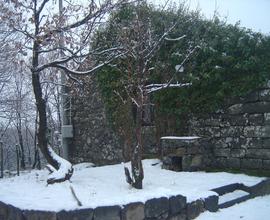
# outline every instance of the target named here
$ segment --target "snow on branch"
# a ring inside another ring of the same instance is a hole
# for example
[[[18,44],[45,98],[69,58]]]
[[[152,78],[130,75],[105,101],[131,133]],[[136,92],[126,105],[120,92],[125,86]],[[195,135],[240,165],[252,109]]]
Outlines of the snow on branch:
[[[162,84],[152,84],[145,86],[145,90],[147,94],[151,94],[150,93],[158,91],[163,89],[172,88],[178,88],[187,87],[192,85],[192,83],[183,83],[169,84],[166,83]]]
[[[49,177],[47,181],[48,184],[54,184],[52,183],[62,182],[69,179],[70,177],[73,173],[73,168],[71,163],[57,155],[53,150],[51,147],[48,147],[49,152],[53,159],[58,162],[59,168],[58,170],[53,169],[50,171],[52,171],[49,175]]]
[[[57,63],[54,64],[49,67],[55,67],[63,70],[68,74],[80,76],[85,75],[89,75],[94,73],[103,67],[109,64],[115,60],[116,59],[120,57],[125,55],[126,54],[125,52],[114,56],[105,61],[90,69],[85,71],[74,70],[67,67],[61,64]]]
[[[164,40],[169,41],[178,41],[186,37],[186,35],[182,35],[184,36],[181,36],[177,38],[173,38],[165,37]]]

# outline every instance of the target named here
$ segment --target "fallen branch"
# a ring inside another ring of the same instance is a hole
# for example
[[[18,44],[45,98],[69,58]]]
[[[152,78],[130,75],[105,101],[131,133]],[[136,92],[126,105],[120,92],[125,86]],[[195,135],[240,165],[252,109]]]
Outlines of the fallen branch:
[[[78,206],[82,206],[82,204],[80,200],[78,198],[75,192],[73,187],[71,185],[70,188],[72,195],[77,202]]]

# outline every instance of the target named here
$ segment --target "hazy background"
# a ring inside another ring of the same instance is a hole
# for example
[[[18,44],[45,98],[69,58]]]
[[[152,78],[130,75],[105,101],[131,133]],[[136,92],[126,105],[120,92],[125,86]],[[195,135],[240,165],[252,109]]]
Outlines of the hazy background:
[[[213,17],[215,9],[221,17],[227,19],[228,23],[236,24],[237,20],[241,22],[241,26],[249,28],[255,31],[261,32],[268,35],[270,34],[270,0],[186,0],[187,4],[190,8],[192,10],[200,9],[207,19]],[[150,0],[155,4],[163,4],[167,1],[163,0]],[[173,2],[181,2],[176,0]]]

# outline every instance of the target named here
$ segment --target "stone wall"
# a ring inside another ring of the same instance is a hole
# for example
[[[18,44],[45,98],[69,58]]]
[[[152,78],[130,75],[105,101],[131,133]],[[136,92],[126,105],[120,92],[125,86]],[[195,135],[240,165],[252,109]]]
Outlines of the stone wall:
[[[105,165],[118,163],[125,160],[123,153],[124,147],[124,140],[112,129],[106,116],[106,110],[98,85],[97,78],[93,77],[88,79],[83,90],[78,90],[74,89],[71,93],[73,98],[72,113],[72,123],[74,127],[74,137],[69,147],[70,160],[74,163],[77,163],[86,161],[95,163],[97,165]],[[144,126],[142,131],[144,148],[144,156],[147,157],[158,154],[156,135],[156,130],[155,126]]]
[[[69,147],[70,157],[71,161],[75,163],[89,161],[98,165],[113,164],[123,160],[122,151],[122,144],[120,139],[114,131],[110,127],[106,117],[105,108],[100,92],[99,92],[97,80],[93,77],[88,79],[86,85],[82,91],[77,91],[74,89],[73,93],[72,117],[72,121],[74,128],[74,136],[72,143]]]
[[[218,196],[211,196],[207,198],[198,200],[188,203],[186,197],[179,195],[168,198],[164,197],[150,199],[144,203],[140,202],[136,202],[121,206],[116,205],[114,206],[110,206],[98,207],[94,209],[89,208],[87,209],[80,209],[68,211],[51,212],[47,211],[27,210],[21,210],[11,205],[8,205],[0,201],[0,220],[161,220],[165,219],[172,220],[187,220],[196,218],[200,213],[206,210],[213,211],[217,211],[218,207]]]
[[[203,137],[201,141],[200,146],[204,154],[204,163],[207,167],[220,168],[253,169],[263,169],[270,170],[270,87],[268,82],[268,85],[249,94],[245,97],[235,99],[223,109],[211,114],[199,115],[193,117],[189,122],[189,133],[192,135],[197,135]]]

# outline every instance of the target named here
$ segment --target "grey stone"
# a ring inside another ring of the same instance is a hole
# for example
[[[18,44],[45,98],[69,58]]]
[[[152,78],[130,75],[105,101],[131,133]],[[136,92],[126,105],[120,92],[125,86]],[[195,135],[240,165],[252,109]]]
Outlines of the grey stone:
[[[92,220],[93,218],[93,209],[80,209],[78,210],[68,211],[64,211],[64,210],[57,213],[57,220]]]
[[[262,139],[260,138],[246,138],[242,139],[241,147],[244,148],[262,148],[263,146]],[[270,142],[269,143],[270,145]]]
[[[270,148],[270,138],[262,138],[261,140],[261,144],[262,148]]]
[[[248,124],[248,120],[245,114],[237,115],[232,115],[226,114],[222,116],[223,118],[222,124],[224,124],[224,126],[244,126]]]
[[[264,113],[264,121],[266,125],[270,125],[270,113]]]
[[[218,209],[218,196],[214,195],[212,196],[210,196],[206,198],[205,197],[204,204],[205,209],[211,212],[216,212]]]
[[[121,214],[121,210],[120,206],[105,206],[103,207],[98,207],[94,209],[94,215],[93,220],[119,220],[121,219],[120,212]]]
[[[215,149],[214,150],[214,155],[220,157],[229,157],[230,155],[230,149],[228,148],[223,148],[219,149],[221,148],[217,148]]]
[[[240,168],[240,159],[238,158],[228,158],[227,161],[227,165],[229,168],[233,168],[238,169]]]
[[[170,215],[174,215],[180,213],[181,213],[181,212],[186,206],[186,201],[187,201],[186,197],[185,197],[181,195],[176,195],[178,196],[173,196],[169,198]]]
[[[6,220],[8,216],[8,206],[4,203],[0,201],[0,220]]]
[[[262,160],[260,159],[247,159],[243,158],[242,160],[241,158],[241,168],[246,169],[258,169],[262,168]]]
[[[184,155],[182,158],[182,170],[185,171],[190,171],[192,160],[192,156],[190,155]]]
[[[204,125],[206,126],[215,127],[219,127],[221,123],[221,119],[209,118],[211,119],[208,119],[204,120]]]
[[[187,220],[187,218],[186,214],[178,214],[178,215],[167,217],[169,218],[165,220]]]
[[[131,203],[127,205],[126,204],[122,210],[122,219],[120,220],[144,220],[145,216],[144,209],[144,205],[145,204],[137,202],[139,203]]]
[[[246,152],[246,157],[248,158],[263,159],[270,159],[270,149],[248,149]]]
[[[243,113],[243,104],[235,104],[231,106],[228,108],[228,113],[231,114],[239,114]]]
[[[201,200],[197,200],[188,204],[187,205],[187,218],[190,219],[194,219],[199,216],[199,214],[203,212],[204,210],[204,202]]]
[[[231,149],[231,157],[237,158],[241,158],[245,157],[246,153],[246,149],[240,148],[234,148],[236,149]]]
[[[145,217],[148,218],[158,218],[161,216],[168,216],[169,208],[169,201],[167,198],[163,197],[159,198],[157,198],[151,199],[147,201],[146,200],[145,207]]]
[[[270,170],[270,160],[263,160],[263,168],[269,170]]]
[[[247,113],[263,113],[270,112],[270,102],[258,102],[254,103],[247,103],[242,106],[242,112]]]
[[[203,168],[203,156],[201,155],[196,155],[192,157],[191,166],[190,164],[192,171],[194,171],[199,170]]]
[[[42,211],[32,210],[24,210],[23,212],[24,220],[57,220],[57,217],[55,212]]]
[[[227,166],[227,159],[222,157],[217,157],[213,162],[213,167],[216,168],[226,168]]]
[[[250,114],[248,117],[248,124],[251,125],[263,125],[264,123],[264,114]]]
[[[259,92],[257,91],[253,91],[249,93],[243,98],[243,102],[255,102],[259,100]]]
[[[240,136],[243,132],[243,126],[232,126],[228,127],[225,127],[221,129],[221,137],[236,137]]]
[[[270,126],[268,125],[266,126],[248,126],[244,128],[244,136],[247,137],[270,137]]]
[[[264,101],[270,101],[270,90],[268,89],[263,89],[265,90],[261,90],[259,93],[259,100]]]
[[[221,136],[220,127],[206,127],[205,129],[204,127],[203,135],[207,137],[219,137]]]
[[[20,209],[10,205],[8,205],[8,218],[5,219],[8,220],[23,220],[23,214],[21,210]]]

